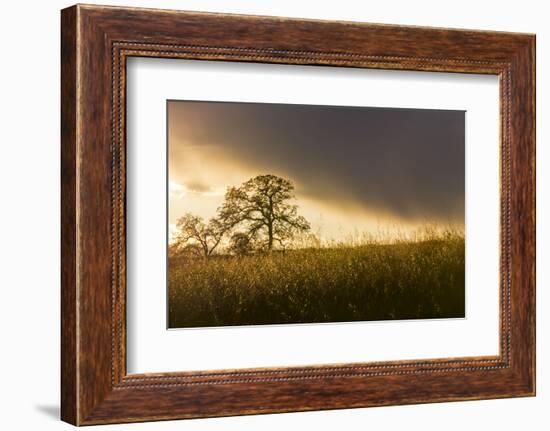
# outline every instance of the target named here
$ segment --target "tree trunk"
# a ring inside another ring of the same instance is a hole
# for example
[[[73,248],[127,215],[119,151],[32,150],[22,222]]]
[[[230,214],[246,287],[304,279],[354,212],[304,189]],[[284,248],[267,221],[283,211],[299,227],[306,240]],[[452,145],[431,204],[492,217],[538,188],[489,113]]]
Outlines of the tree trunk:
[[[271,251],[273,247],[273,201],[272,196],[269,196],[269,207],[268,228],[268,250]]]
[[[273,223],[270,221],[268,224],[268,250],[271,251],[273,247]]]

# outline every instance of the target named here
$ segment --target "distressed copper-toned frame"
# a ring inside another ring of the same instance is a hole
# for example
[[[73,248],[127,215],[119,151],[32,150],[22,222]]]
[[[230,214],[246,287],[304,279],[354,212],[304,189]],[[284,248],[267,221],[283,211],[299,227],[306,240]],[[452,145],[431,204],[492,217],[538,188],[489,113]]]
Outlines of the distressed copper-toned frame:
[[[61,419],[76,425],[373,406],[535,395],[535,35],[230,15],[79,5],[62,10],[62,116],[62,344]],[[500,352],[498,356],[278,368],[146,374],[126,374],[125,325],[125,164],[126,142],[125,137],[126,59],[132,56],[410,70],[492,74],[500,77],[501,205]]]

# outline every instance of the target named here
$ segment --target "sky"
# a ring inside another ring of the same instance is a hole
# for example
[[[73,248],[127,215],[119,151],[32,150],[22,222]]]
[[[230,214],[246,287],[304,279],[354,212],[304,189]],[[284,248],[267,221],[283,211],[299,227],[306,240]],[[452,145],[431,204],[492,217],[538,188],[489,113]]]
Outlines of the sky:
[[[169,222],[172,230],[177,219],[188,211],[207,220],[214,215],[228,186],[237,186],[256,175],[273,174],[289,179],[295,186],[296,203],[300,213],[310,222],[313,232],[326,241],[338,241],[364,234],[413,230],[427,223],[435,223],[441,226],[464,226],[465,195],[465,111],[251,103],[168,101]]]

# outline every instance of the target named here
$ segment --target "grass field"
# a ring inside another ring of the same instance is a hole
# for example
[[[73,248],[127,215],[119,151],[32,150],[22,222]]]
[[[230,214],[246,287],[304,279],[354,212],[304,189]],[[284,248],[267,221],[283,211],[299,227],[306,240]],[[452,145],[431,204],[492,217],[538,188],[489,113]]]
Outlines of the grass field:
[[[465,309],[465,246],[463,234],[440,234],[427,239],[417,240],[400,240],[389,243],[372,242],[363,245],[302,249],[241,256],[215,256],[208,259],[170,258],[168,266],[169,300],[169,328],[301,323],[464,317]]]

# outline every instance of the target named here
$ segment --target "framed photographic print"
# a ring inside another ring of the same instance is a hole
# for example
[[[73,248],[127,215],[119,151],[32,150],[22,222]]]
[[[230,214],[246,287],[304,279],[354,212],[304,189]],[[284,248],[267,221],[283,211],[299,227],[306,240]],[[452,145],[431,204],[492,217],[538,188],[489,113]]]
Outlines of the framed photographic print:
[[[62,10],[62,420],[81,425],[527,396],[535,395],[535,36],[526,34],[428,28],[81,5]]]

